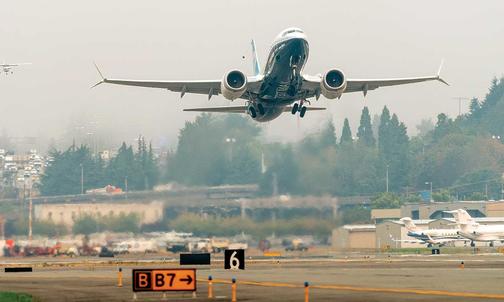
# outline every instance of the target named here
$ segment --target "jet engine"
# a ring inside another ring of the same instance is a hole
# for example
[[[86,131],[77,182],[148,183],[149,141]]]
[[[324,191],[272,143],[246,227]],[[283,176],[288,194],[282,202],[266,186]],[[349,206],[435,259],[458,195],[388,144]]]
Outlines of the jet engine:
[[[232,70],[225,75],[221,83],[221,92],[224,97],[229,100],[233,100],[243,95],[246,90],[247,82],[247,78],[241,71],[237,70]]]
[[[345,76],[341,70],[336,69],[332,69],[325,73],[322,79],[321,84],[321,92],[323,96],[329,99],[339,98],[345,90],[347,85]]]

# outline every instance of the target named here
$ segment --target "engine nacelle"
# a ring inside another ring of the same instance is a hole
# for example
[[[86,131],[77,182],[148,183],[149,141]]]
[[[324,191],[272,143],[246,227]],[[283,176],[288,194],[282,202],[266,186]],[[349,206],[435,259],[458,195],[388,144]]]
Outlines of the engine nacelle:
[[[339,98],[345,90],[347,85],[346,80],[344,73],[340,70],[336,69],[332,69],[325,73],[322,79],[321,84],[321,92],[323,96],[329,99]]]
[[[246,90],[247,82],[247,78],[241,71],[237,70],[233,70],[225,74],[223,79],[221,83],[221,92],[224,97],[229,100],[233,100],[241,97]]]

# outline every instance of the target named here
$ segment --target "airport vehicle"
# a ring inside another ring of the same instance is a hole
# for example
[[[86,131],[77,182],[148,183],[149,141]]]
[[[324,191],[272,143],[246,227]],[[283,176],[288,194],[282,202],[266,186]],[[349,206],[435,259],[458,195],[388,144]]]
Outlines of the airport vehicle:
[[[294,239],[288,244],[287,245],[285,248],[286,251],[307,251],[308,249],[308,247],[302,240],[298,239]]]
[[[247,105],[184,109],[184,111],[238,113],[248,113],[255,121],[262,122],[270,121],[278,117],[284,112],[298,113],[301,118],[305,116],[306,111],[315,110],[325,110],[325,108],[312,107],[308,99],[313,98],[318,100],[321,94],[328,99],[339,99],[344,93],[361,92],[366,96],[369,91],[381,87],[408,84],[436,80],[448,85],[440,76],[441,66],[437,74],[432,76],[380,79],[357,79],[347,78],[343,71],[336,68],[330,69],[323,75],[311,76],[303,73],[303,69],[307,61],[309,53],[309,46],[306,34],[300,28],[288,28],[280,33],[273,42],[265,68],[261,71],[254,41],[252,39],[253,65],[253,76],[246,76],[241,70],[232,70],[226,73],[222,79],[193,81],[166,81],[144,80],[111,79],[104,77],[100,70],[96,67],[102,79],[94,87],[103,83],[154,88],[161,88],[180,93],[181,98],[187,93],[191,93],[207,95],[209,100],[212,96],[222,94],[227,100],[244,99]]]
[[[477,222],[468,214],[466,210],[462,209],[457,210],[449,211],[444,212],[453,214],[455,219],[456,223],[460,225],[460,229],[458,232],[458,234],[472,241],[470,246],[475,247],[475,241],[482,242],[489,242],[490,246],[494,246],[494,241],[499,241],[504,242],[504,225],[482,225]]]
[[[0,64],[1,71],[3,71],[5,75],[12,74],[13,74],[13,68],[16,67],[23,65],[29,65],[32,63],[15,63],[11,64],[5,63],[1,63],[3,64]]]
[[[414,224],[413,220],[409,217],[405,217],[400,219],[401,223],[402,221],[408,231],[407,236],[417,239],[414,241],[405,240],[409,242],[422,243],[427,243],[429,248],[433,245],[437,245],[441,246],[451,242],[464,240],[458,233],[460,229],[459,228],[445,229],[431,229],[423,230],[419,228]]]
[[[230,245],[229,240],[226,239],[212,238],[210,242],[211,249],[213,253],[219,253],[224,250],[227,249],[228,249],[229,245]]]

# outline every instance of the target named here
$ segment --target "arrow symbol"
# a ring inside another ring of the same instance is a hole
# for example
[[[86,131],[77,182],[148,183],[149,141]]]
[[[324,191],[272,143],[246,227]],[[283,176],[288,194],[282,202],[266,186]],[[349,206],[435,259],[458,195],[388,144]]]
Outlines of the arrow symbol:
[[[183,281],[187,282],[187,285],[191,284],[193,280],[191,276],[189,275],[187,275],[187,278],[180,279],[180,281],[185,282]]]

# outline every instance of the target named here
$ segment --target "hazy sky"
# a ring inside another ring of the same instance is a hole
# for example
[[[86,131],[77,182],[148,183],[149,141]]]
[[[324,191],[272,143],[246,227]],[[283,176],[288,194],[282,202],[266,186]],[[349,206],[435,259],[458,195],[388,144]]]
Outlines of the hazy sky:
[[[446,60],[442,76],[450,83],[450,87],[434,82],[379,89],[370,92],[364,100],[362,94],[346,94],[339,100],[320,100],[311,104],[329,106],[329,112],[310,112],[300,121],[288,113],[273,122],[261,125],[270,140],[292,140],[319,129],[323,122],[332,116],[339,133],[344,117],[349,117],[352,128],[356,129],[361,108],[368,105],[372,114],[379,113],[385,104],[406,123],[411,134],[415,132],[415,125],[424,118],[433,118],[442,111],[454,117],[458,111],[458,102],[451,97],[484,97],[493,76],[502,76],[504,69],[504,42],[503,1],[256,1],[72,1],[3,1],[0,7],[0,59],[9,62],[32,62],[33,65],[20,68],[11,76],[0,75],[0,128],[15,136],[60,137],[74,120],[95,121],[101,131],[112,129],[123,139],[131,139],[140,133],[157,141],[163,140],[174,145],[179,130],[186,120],[193,120],[197,114],[181,112],[182,108],[229,104],[221,95],[209,101],[202,95],[187,95],[180,101],[179,94],[156,89],[104,85],[90,89],[99,79],[93,65],[95,60],[107,77],[150,79],[220,79],[227,70],[237,68],[251,74],[250,39],[255,37],[261,61],[265,61],[270,45],[277,34],[286,27],[295,26],[304,29],[309,39],[311,53],[304,73],[312,74],[323,73],[334,66],[340,68],[351,78],[418,76],[434,74],[442,58]]]

